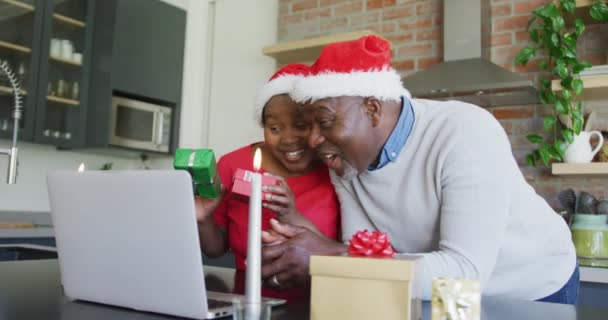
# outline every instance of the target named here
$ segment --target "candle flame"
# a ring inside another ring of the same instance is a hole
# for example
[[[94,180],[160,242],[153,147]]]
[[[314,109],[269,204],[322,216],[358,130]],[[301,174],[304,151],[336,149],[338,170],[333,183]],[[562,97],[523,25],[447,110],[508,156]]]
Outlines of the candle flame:
[[[80,173],[84,171],[85,170],[85,166],[84,163],[81,163],[78,168],[78,172]]]
[[[260,170],[261,166],[262,158],[261,154],[261,150],[258,148],[257,148],[254,155],[254,160],[253,167],[256,172]]]

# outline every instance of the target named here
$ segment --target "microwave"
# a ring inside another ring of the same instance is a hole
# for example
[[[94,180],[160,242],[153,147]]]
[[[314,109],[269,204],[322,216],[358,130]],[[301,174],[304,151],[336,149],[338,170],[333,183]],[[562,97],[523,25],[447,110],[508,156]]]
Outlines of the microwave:
[[[110,145],[134,149],[167,153],[169,152],[171,139],[173,111],[171,107],[164,105],[160,105],[124,97],[113,96],[112,101],[110,115],[109,142]]]

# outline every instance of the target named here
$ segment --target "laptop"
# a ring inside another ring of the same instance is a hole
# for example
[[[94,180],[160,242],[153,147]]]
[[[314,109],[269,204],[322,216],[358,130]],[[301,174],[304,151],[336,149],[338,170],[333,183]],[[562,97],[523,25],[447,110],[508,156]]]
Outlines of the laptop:
[[[233,298],[243,299],[243,296],[205,291],[203,265],[194,206],[192,185],[190,175],[184,171],[143,171],[95,171],[75,172],[59,171],[49,173],[47,179],[49,197],[64,293],[68,298],[119,306],[138,310],[198,319],[209,319],[231,315]],[[284,304],[285,300],[269,299],[271,305]]]

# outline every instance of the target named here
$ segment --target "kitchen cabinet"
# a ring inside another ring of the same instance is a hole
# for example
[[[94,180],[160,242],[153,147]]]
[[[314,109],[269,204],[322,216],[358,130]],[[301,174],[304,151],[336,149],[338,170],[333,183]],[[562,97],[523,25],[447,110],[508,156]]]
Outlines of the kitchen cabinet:
[[[115,29],[114,37],[113,48],[112,79],[114,90],[148,98],[175,103],[181,100],[181,90],[186,20],[186,12],[161,1],[137,0],[119,0],[117,3]]]
[[[98,148],[107,147],[109,143],[110,108],[113,95],[119,96],[148,103],[166,106],[172,109],[170,153],[177,147],[181,100],[183,65],[185,42],[186,12],[161,1],[137,0],[105,0],[97,2],[95,33],[93,41],[93,50],[86,147]]]
[[[39,61],[39,54],[41,45],[42,23],[44,12],[44,1],[38,0],[27,1],[0,0],[0,63],[6,62],[15,74],[21,86],[20,92],[23,97],[23,112],[18,135],[23,139],[28,140],[33,140],[34,131],[36,102],[36,95],[38,83],[37,73]],[[12,114],[14,100],[11,86],[5,77],[0,76],[0,138],[12,138],[13,127]]]
[[[38,96],[34,142],[56,145],[63,148],[73,148],[83,146],[85,136],[90,69],[89,65],[91,53],[94,15],[94,1],[88,0],[55,0],[47,2],[45,16],[51,18],[44,21],[43,29],[39,78],[40,88],[37,92]]]
[[[111,100],[114,94],[173,107],[172,145],[176,145],[178,138],[178,124],[181,100],[184,49],[185,43],[186,12],[159,0],[0,0],[0,60],[8,62],[23,84],[21,91],[24,97],[23,119],[20,124],[19,140],[54,145],[62,149],[108,147]],[[0,139],[9,139],[12,135],[11,113],[13,105],[12,89],[0,78]]]
[[[7,61],[22,84],[22,93],[24,97],[24,116],[20,124],[19,140],[50,144],[68,148],[83,145],[88,84],[88,64],[91,49],[93,9],[94,0],[0,0],[0,59]],[[0,82],[0,138],[10,138],[12,134],[12,123],[10,119],[13,102],[12,91],[5,82]]]

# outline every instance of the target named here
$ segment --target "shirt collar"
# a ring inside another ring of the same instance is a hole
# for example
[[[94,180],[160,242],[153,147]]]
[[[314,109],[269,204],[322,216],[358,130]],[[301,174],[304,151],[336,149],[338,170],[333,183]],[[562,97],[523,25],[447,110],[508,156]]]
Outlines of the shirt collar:
[[[367,169],[371,171],[379,169],[396,160],[403,149],[411,132],[415,118],[415,117],[410,99],[404,96],[402,99],[402,109],[398,120],[392,132],[384,146],[381,152],[380,159],[376,166],[369,166]]]

